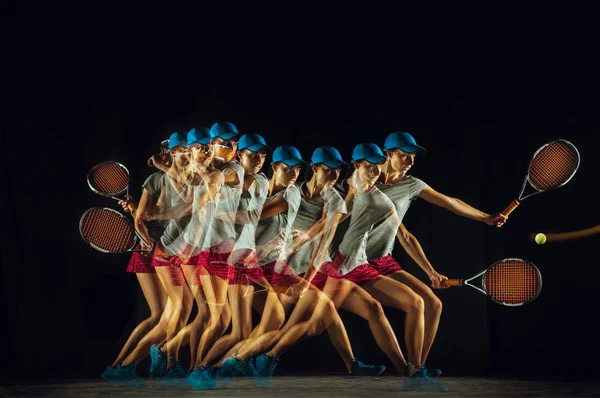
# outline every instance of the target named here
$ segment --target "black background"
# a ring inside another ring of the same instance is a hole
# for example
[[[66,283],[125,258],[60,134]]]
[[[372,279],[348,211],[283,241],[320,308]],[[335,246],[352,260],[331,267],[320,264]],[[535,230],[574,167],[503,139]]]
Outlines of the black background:
[[[488,212],[499,212],[517,196],[531,155],[542,144],[561,137],[574,143],[582,154],[580,170],[566,187],[525,200],[500,230],[467,220],[418,199],[405,217],[405,225],[419,240],[435,269],[450,277],[468,277],[505,257],[520,257],[536,263],[543,274],[543,292],[535,302],[521,308],[501,307],[469,287],[437,292],[445,305],[440,328],[427,365],[442,368],[446,375],[593,376],[593,358],[597,357],[595,293],[599,274],[596,253],[599,237],[539,246],[526,239],[530,232],[575,230],[599,225],[597,186],[600,104],[594,42],[597,36],[581,10],[547,17],[532,12],[519,21],[519,12],[491,20],[491,10],[480,10],[474,27],[454,19],[441,26],[433,21],[407,28],[408,15],[397,16],[396,22],[346,20],[343,29],[321,15],[318,33],[309,18],[297,22],[291,35],[261,25],[262,38],[252,39],[242,29],[232,41],[217,42],[218,32],[197,21],[196,43],[184,46],[179,36],[167,42],[156,40],[164,26],[147,27],[153,37],[132,33],[132,39],[109,35],[110,24],[103,23],[88,35],[59,24],[25,18],[6,53],[3,159],[3,228],[0,308],[2,352],[0,360],[4,377],[98,376],[114,359],[132,328],[149,313],[134,276],[125,273],[128,255],[102,255],[86,245],[78,234],[78,218],[91,206],[116,206],[116,201],[93,194],[84,180],[88,169],[101,161],[114,160],[126,164],[132,176],[131,193],[139,197],[139,186],[151,172],[145,161],[173,131],[211,125],[217,120],[234,122],[240,131],[262,134],[270,146],[295,145],[307,159],[316,146],[333,145],[348,159],[355,143],[370,141],[381,145],[391,131],[409,131],[428,151],[410,171],[437,190]],[[279,367],[281,372],[343,372],[343,364],[324,335],[294,347]],[[376,347],[365,321],[343,312],[356,356],[367,362],[389,364]],[[398,246],[394,253],[408,271],[426,281],[425,275]],[[403,314],[386,309],[400,341],[403,335]]]

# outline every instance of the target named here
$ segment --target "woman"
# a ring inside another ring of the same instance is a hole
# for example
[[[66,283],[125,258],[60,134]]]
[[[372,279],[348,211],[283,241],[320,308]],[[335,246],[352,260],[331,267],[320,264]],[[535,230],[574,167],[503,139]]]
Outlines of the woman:
[[[208,306],[210,318],[207,326],[201,336],[194,362],[190,365],[192,370],[186,378],[186,382],[196,388],[212,388],[214,384],[212,380],[212,371],[206,357],[209,351],[227,328],[230,322],[231,314],[227,299],[228,288],[231,277],[231,270],[227,262],[235,245],[237,236],[235,227],[236,215],[240,200],[244,181],[244,168],[234,160],[237,151],[239,135],[236,126],[228,122],[217,122],[211,127],[210,134],[211,138],[210,145],[214,155],[212,163],[214,168],[221,171],[223,184],[219,191],[218,199],[214,219],[211,224],[204,239],[204,243],[198,257],[196,272],[198,280],[205,297],[205,302]]]
[[[446,196],[436,191],[419,179],[407,174],[415,162],[417,154],[425,151],[408,132],[395,132],[388,135],[384,144],[387,157],[382,166],[382,172],[375,186],[392,200],[401,221],[415,199],[420,198],[464,217],[473,219],[500,228],[507,220],[500,212],[491,215],[474,208],[459,199]],[[379,272],[408,286],[423,299],[425,307],[425,335],[421,359],[422,365],[418,370],[433,376],[441,375],[441,371],[437,369],[426,370],[425,362],[436,335],[442,310],[442,303],[429,287],[401,267],[391,255],[393,244],[380,236],[373,235],[368,238],[367,253],[370,265]],[[434,288],[442,287],[446,277],[437,273],[426,257],[418,241],[402,224],[396,234],[399,242],[412,259],[426,272]]]
[[[260,172],[265,160],[267,147],[263,138],[257,134],[245,134],[240,139],[238,145],[238,157],[244,170],[243,188],[236,215],[236,241],[228,261],[231,271],[230,283],[227,294],[232,316],[232,329],[230,334],[224,336],[215,343],[204,359],[204,366],[216,363],[234,346],[241,341],[247,339],[252,329],[252,305],[255,287],[264,285],[264,278],[257,258],[255,240],[256,230],[267,194],[268,188],[268,182],[266,176]],[[281,319],[274,327],[279,327],[283,320],[283,310],[277,300],[271,300],[269,304],[272,310],[279,314]]]
[[[152,253],[134,252],[131,257],[126,272],[135,274],[146,301],[150,309],[150,317],[140,322],[132,332],[112,365],[108,367],[101,377],[107,380],[112,381],[119,378],[117,369],[140,341],[148,332],[158,325],[167,303],[167,295],[163,288],[154,268],[151,264]],[[160,181],[164,173],[159,171],[149,176],[142,185],[142,200],[154,206],[158,201],[161,192]],[[148,223],[145,226],[148,232],[148,236],[153,243],[158,240],[164,231],[166,222],[157,221]],[[125,212],[131,212],[134,218],[139,205],[130,194],[126,199],[119,202]],[[139,250],[152,250],[152,242],[141,241],[134,249]]]
[[[257,327],[253,330],[248,339],[240,342],[225,356],[220,376],[231,377],[240,372],[247,376],[253,376],[254,366],[250,355],[247,360],[241,360],[233,354],[239,351],[244,352],[246,346],[252,347],[252,342],[257,338],[270,331],[279,329],[285,320],[285,311],[294,303],[291,298],[283,294],[279,297],[271,285],[274,269],[277,262],[286,262],[285,249],[288,236],[291,236],[291,230],[300,202],[300,193],[295,183],[299,174],[303,161],[300,153],[295,147],[283,146],[275,149],[272,156],[271,175],[268,184],[268,191],[256,231],[256,246],[258,261],[262,271],[260,278],[255,276],[254,283],[255,290],[252,299],[252,305],[261,315],[261,319]]]
[[[170,245],[169,250],[178,253],[184,276],[195,300],[198,308],[197,314],[193,321],[180,330],[178,334],[161,346],[157,345],[152,346],[151,353],[152,362],[151,369],[160,369],[166,366],[167,370],[165,377],[169,379],[179,379],[185,377],[185,373],[171,371],[179,367],[168,367],[168,360],[167,353],[178,353],[181,346],[189,343],[191,352],[191,366],[195,365],[200,336],[208,324],[210,316],[210,310],[200,282],[200,275],[207,272],[198,265],[200,253],[205,246],[205,241],[210,230],[215,216],[218,203],[218,195],[223,182],[223,174],[212,165],[214,155],[210,144],[210,134],[208,129],[191,129],[187,136],[187,146],[190,156],[193,175],[192,180],[189,186],[192,190],[190,203],[185,203],[167,210],[171,217],[178,218],[191,215],[190,221],[182,232]],[[165,213],[149,214],[149,218],[165,216]],[[179,356],[175,354],[176,362]]]
[[[167,214],[173,208],[184,203],[183,199],[188,196],[188,184],[190,176],[189,168],[190,164],[186,149],[187,137],[181,133],[175,133],[170,136],[169,144],[170,166],[160,180],[159,186],[161,194],[156,206],[152,206],[148,196],[143,195],[136,212],[134,224],[137,232],[145,242],[152,242],[154,251],[151,264],[155,269],[162,286],[169,298],[165,309],[158,324],[142,338],[136,347],[122,362],[120,366],[124,379],[137,379],[135,368],[140,360],[148,356],[152,345],[159,343],[175,335],[187,322],[187,318],[191,310],[192,298],[191,292],[185,283],[177,251],[166,249],[174,242],[189,221],[189,216],[181,219],[171,219]],[[160,219],[169,220],[163,233],[155,243],[149,235],[145,222]],[[173,368],[177,374],[184,374],[183,370],[173,354],[169,358],[169,369]],[[164,376],[164,368],[150,368],[150,377]],[[161,212],[165,217],[151,218],[148,214],[157,211]]]

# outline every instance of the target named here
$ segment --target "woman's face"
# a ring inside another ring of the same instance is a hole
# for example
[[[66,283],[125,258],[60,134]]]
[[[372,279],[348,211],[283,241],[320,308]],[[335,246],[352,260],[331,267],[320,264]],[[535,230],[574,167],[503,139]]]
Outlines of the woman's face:
[[[337,181],[340,175],[341,168],[331,168],[323,164],[319,164],[321,165],[316,165],[312,166],[314,175],[318,184],[323,186],[332,187]]]
[[[189,148],[192,154],[192,158],[196,163],[199,167],[204,168],[208,167],[214,158],[214,154],[211,145],[206,145],[197,143]]]
[[[187,148],[180,146],[176,146],[169,151],[173,160],[174,165],[179,168],[183,169],[190,165],[190,154]]]
[[[295,166],[289,166],[282,162],[280,162],[273,165],[272,166],[274,172],[273,177],[279,184],[287,187],[295,183],[299,175],[301,169],[301,165],[299,164]]]
[[[218,137],[213,139],[210,144],[215,158],[225,162],[228,162],[233,160],[237,151],[237,141],[229,140],[225,140]]]
[[[416,153],[408,153],[398,149],[393,150],[388,150],[388,157],[391,161],[391,165],[394,170],[403,174],[406,174],[415,163]]]
[[[381,173],[381,164],[373,164],[367,161],[362,161],[356,162],[354,164],[359,177],[362,181],[371,185],[375,183],[379,177]]]
[[[267,152],[266,148],[262,148],[261,150],[254,152],[247,149],[238,152],[240,163],[245,170],[247,174],[254,174],[258,173],[263,166],[265,161]]]

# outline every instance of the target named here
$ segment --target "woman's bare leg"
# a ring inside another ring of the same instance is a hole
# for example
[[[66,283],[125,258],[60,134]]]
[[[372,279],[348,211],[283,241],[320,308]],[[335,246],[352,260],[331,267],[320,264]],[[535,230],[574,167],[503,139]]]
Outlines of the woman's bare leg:
[[[410,361],[414,366],[418,367],[422,365],[422,361],[421,357],[424,345],[424,330],[425,326],[424,313],[424,302],[422,298],[406,285],[385,276],[378,276],[378,277],[363,284],[362,288],[367,292],[382,305],[398,309],[406,313],[405,324],[405,337],[407,348],[407,355]]]
[[[130,352],[134,349],[144,336],[154,328],[159,322],[167,302],[167,295],[162,286],[158,277],[155,273],[135,273],[147,303],[150,309],[150,317],[140,322],[130,335],[112,366],[115,367],[120,364]]]
[[[403,270],[387,275],[389,277],[406,285],[422,298],[424,302],[424,313],[425,321],[424,326],[425,330],[422,355],[421,356],[421,363],[425,363],[436,336],[440,321],[443,306],[441,301],[427,285],[409,273]]]

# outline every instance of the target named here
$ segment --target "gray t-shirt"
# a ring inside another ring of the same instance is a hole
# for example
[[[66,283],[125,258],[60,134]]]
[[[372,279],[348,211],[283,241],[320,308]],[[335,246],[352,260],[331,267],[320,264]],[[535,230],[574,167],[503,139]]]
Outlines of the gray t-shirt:
[[[419,195],[422,190],[426,185],[422,180],[409,175],[406,175],[401,178],[388,184],[376,183],[375,186],[389,198],[395,206],[398,217],[401,223],[411,204]],[[390,232],[389,235],[385,228],[374,231],[375,233],[370,235],[367,246],[367,255],[369,259],[384,257],[392,252],[394,245],[397,231]]]
[[[208,191],[208,186],[203,179],[198,185],[194,187],[194,194],[191,219],[183,235],[186,244],[195,247],[194,253],[207,249],[209,244],[208,239],[212,226],[216,212],[220,195],[217,191],[216,198],[205,198]],[[223,174],[219,171],[213,171],[219,175],[208,175],[207,178],[216,178],[220,179],[221,187],[223,186]]]
[[[367,244],[369,240],[373,243],[378,238],[381,242],[375,242],[390,251],[393,247],[395,235],[401,222],[396,212],[393,202],[376,187],[372,187],[369,191],[359,192],[355,194],[349,226],[339,247],[340,253],[346,257],[340,268],[340,272],[343,276],[357,267],[368,262],[367,249]]]
[[[344,200],[335,189],[325,189],[321,194],[322,196],[316,199],[309,199],[305,196],[304,189],[305,182],[295,183],[300,192],[301,201],[292,228],[300,234],[306,233],[309,229],[321,219],[323,215],[323,208],[327,203],[327,211],[326,218],[337,214],[346,214],[346,208]],[[310,264],[310,259],[318,245],[319,237],[318,235],[310,241],[307,242],[297,251],[288,257],[288,265],[297,274],[301,274],[307,271]],[[331,261],[330,255],[326,255],[325,261]],[[282,271],[276,266],[274,271],[282,273]],[[290,243],[291,235],[288,239],[288,243]]]
[[[162,176],[163,196],[163,208],[168,209],[186,204],[187,202],[183,199],[192,192],[192,187],[186,183],[178,189],[174,187],[171,178],[166,174]],[[171,255],[179,254],[177,249],[174,248],[176,242],[186,228],[190,221],[191,217],[190,214],[182,217],[170,219],[163,234],[160,239],[167,252]]]
[[[156,172],[148,177],[142,185],[142,188],[148,192],[150,196],[150,204],[155,206],[160,196],[162,188],[162,178],[164,174],[163,172]],[[168,220],[153,220],[145,223],[150,237],[154,242],[158,241],[164,232],[167,224],[168,224]]]
[[[266,219],[260,220],[257,227],[256,236],[256,247],[269,245],[273,247],[259,262],[262,265],[278,260],[285,260],[285,250],[288,237],[291,237],[291,231],[301,200],[300,191],[296,185],[291,185],[286,189],[266,198],[265,205],[275,199],[280,199],[286,201],[288,205],[288,210]]]
[[[242,191],[238,206],[235,229],[237,234],[236,243],[233,250],[248,249],[255,251],[256,247],[255,243],[256,229],[259,222],[263,206],[268,193],[268,181],[266,177],[263,173],[253,174],[254,180],[249,187],[247,191]]]
[[[242,166],[235,162],[229,162],[221,168],[224,175],[233,171],[238,177],[239,183],[234,186],[224,184],[220,191],[220,195],[216,210],[216,214],[212,225],[212,229],[208,241],[208,247],[213,247],[226,240],[230,239],[235,240],[236,236],[235,224],[235,220],[242,191],[245,171]]]
[[[346,218],[338,224],[334,237],[329,248],[329,253],[332,258],[338,249],[350,224],[351,216]],[[334,189],[339,193],[342,198],[346,198],[348,190],[348,186],[345,180],[340,180],[334,185]]]

